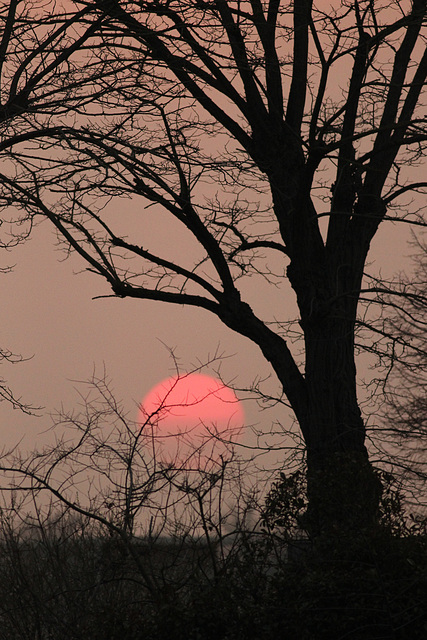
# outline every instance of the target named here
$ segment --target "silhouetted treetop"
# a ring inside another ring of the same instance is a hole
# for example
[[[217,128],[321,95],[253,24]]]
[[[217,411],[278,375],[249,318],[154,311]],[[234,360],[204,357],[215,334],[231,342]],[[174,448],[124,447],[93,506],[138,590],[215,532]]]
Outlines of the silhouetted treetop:
[[[354,336],[358,318],[369,302],[380,303],[377,283],[363,278],[371,241],[385,219],[424,224],[419,206],[410,202],[411,193],[424,194],[427,184],[414,169],[424,154],[426,135],[423,95],[427,73],[425,39],[426,1],[314,3],[308,0],[188,1],[98,1],[58,3],[12,3],[0,13],[3,31],[0,49],[2,137],[0,151],[5,159],[1,176],[1,204],[18,208],[29,221],[40,215],[52,222],[66,248],[79,254],[89,269],[105,278],[115,295],[201,307],[215,314],[225,325],[256,343],[274,370],[299,423],[306,444],[309,474],[316,485],[324,472],[334,496],[331,468],[354,470],[354,459],[368,470],[353,477],[357,486],[349,501],[358,493],[366,495],[367,521],[374,515],[378,484],[370,472],[365,445],[365,427],[357,400]],[[254,313],[244,281],[249,277],[282,300],[290,284],[295,296],[304,343],[303,363],[293,354],[287,329],[274,331],[268,308],[262,318]],[[152,228],[162,229],[165,243],[149,242]],[[132,214],[123,212],[125,200],[132,197]],[[322,528],[320,513],[314,508],[313,522]],[[182,249],[180,237],[191,245],[193,250]]]

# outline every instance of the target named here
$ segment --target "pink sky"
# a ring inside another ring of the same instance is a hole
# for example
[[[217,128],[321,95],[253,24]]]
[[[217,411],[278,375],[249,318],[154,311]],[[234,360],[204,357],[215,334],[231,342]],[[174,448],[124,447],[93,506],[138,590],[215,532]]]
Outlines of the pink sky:
[[[24,438],[23,447],[32,447],[34,442],[52,439],[51,433],[44,433],[52,423],[46,415],[62,405],[70,409],[79,401],[74,389],[77,380],[89,379],[95,369],[99,375],[105,366],[118,398],[123,399],[132,419],[136,419],[138,405],[147,392],[161,380],[175,372],[167,346],[174,349],[183,370],[189,370],[208,360],[217,352],[230,356],[222,360],[221,369],[223,378],[231,380],[239,387],[249,386],[256,377],[263,378],[273,375],[268,389],[273,393],[280,391],[274,375],[255,345],[224,327],[219,320],[201,309],[187,308],[146,301],[105,298],[92,301],[93,296],[110,294],[103,280],[88,273],[73,274],[86,266],[74,257],[61,263],[63,256],[55,247],[55,237],[48,224],[44,223],[35,229],[31,240],[11,252],[2,254],[0,265],[17,264],[12,274],[0,275],[3,295],[0,342],[1,346],[33,359],[14,366],[4,365],[0,374],[24,401],[45,407],[42,418],[24,416],[4,403],[0,404],[0,414],[3,442],[8,446]],[[378,261],[369,270],[388,276],[408,266],[404,256],[412,253],[405,243],[409,233],[408,227],[387,224],[379,232],[373,244],[371,257]],[[286,320],[293,316],[294,308],[293,296],[285,286],[283,296],[265,284],[261,289],[253,279],[245,288],[248,300],[263,320]],[[260,411],[252,401],[244,407],[248,422],[268,431],[274,419],[289,425],[288,411],[280,406],[268,411]],[[132,208],[141,205],[124,199],[120,217],[132,216]],[[160,246],[166,245],[161,230],[152,229],[152,240]],[[180,248],[185,241],[183,235],[179,240]]]
[[[24,401],[44,406],[43,417],[27,417],[1,402],[0,409],[3,444],[8,447],[22,439],[23,448],[30,448],[36,443],[52,441],[52,432],[44,433],[51,425],[51,419],[46,415],[63,405],[70,410],[80,401],[75,391],[76,381],[89,379],[94,370],[100,375],[105,366],[117,397],[123,400],[131,418],[136,420],[138,404],[153,386],[176,371],[167,348],[174,348],[183,370],[190,370],[219,352],[231,357],[225,358],[221,365],[222,376],[240,387],[249,386],[255,377],[267,377],[271,372],[263,357],[252,343],[222,326],[219,320],[202,310],[185,308],[147,301],[104,298],[93,300],[93,296],[109,294],[106,283],[89,273],[77,273],[83,266],[75,257],[64,261],[61,253],[55,246],[55,236],[46,222],[35,229],[32,239],[9,253],[3,252],[1,265],[16,264],[14,272],[1,276],[3,299],[1,311],[1,345],[32,359],[14,366],[4,365],[1,374]],[[405,257],[412,252],[406,245],[406,229],[388,224],[381,229],[372,249],[371,256],[377,259],[371,270],[380,270],[385,277],[410,265]],[[264,288],[260,298],[258,287],[254,286],[250,301],[263,317],[283,319],[293,303],[290,297],[284,297],[278,308],[278,290],[273,290],[275,309],[270,303],[268,289]],[[246,421],[268,431],[275,419],[290,425],[287,409],[280,406],[261,412],[253,401],[245,403]],[[273,374],[268,387],[272,393],[279,389]]]

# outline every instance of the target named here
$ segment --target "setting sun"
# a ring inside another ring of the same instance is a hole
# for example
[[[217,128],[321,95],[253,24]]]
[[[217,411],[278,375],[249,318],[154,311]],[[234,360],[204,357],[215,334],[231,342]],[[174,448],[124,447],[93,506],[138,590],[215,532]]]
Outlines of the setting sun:
[[[152,432],[156,455],[160,461],[170,464],[178,462],[182,465],[193,467],[202,464],[204,468],[208,462],[217,462],[227,449],[227,445],[235,440],[243,428],[244,416],[242,405],[233,391],[219,380],[205,374],[192,373],[168,378],[155,386],[145,397],[140,405],[139,416],[139,424]]]

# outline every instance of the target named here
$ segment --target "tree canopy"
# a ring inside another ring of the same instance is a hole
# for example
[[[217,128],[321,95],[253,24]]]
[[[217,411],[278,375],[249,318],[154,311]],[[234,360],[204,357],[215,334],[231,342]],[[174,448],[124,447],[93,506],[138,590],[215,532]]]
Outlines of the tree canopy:
[[[339,468],[349,468],[349,510],[359,503],[361,519],[371,519],[376,509],[379,489],[370,471],[365,443],[366,427],[358,404],[355,359],[355,332],[370,303],[384,304],[381,294],[394,288],[365,277],[371,241],[384,221],[423,224],[421,198],[427,186],[415,169],[423,157],[427,135],[423,101],[427,75],[426,0],[336,2],[237,0],[72,1],[61,3],[11,1],[0,13],[3,34],[0,46],[1,205],[18,213],[24,223],[43,215],[55,226],[66,250],[78,253],[91,271],[106,279],[115,296],[195,306],[214,314],[228,327],[256,343],[274,370],[299,424],[306,445],[311,503],[320,499],[313,488],[332,470],[335,479]],[[277,284],[276,295],[283,298],[291,287],[298,307],[298,320],[304,342],[303,359],[295,354],[284,323],[273,324],[267,312],[261,318],[252,308],[246,279],[256,277],[256,286]],[[139,208],[136,224],[128,231],[123,223],[123,201],[130,197]],[[164,246],[148,246],[148,230],[165,219]],[[333,514],[323,506],[313,507],[313,529],[322,529],[321,511],[346,522],[346,507]],[[192,240],[194,252],[180,251],[178,229]],[[393,342],[394,337],[381,329],[380,336]]]

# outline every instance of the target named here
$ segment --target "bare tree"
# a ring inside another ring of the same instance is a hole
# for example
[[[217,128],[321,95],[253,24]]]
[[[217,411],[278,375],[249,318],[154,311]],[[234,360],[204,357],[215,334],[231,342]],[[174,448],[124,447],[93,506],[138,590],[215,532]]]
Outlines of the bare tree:
[[[318,560],[304,540],[292,539],[305,503],[305,478],[300,474],[284,483],[274,483],[263,513],[264,528],[251,526],[249,512],[257,510],[256,496],[235,493],[248,474],[232,461],[193,473],[175,466],[159,464],[151,450],[148,425],[137,425],[129,420],[103,379],[94,378],[82,395],[82,406],[70,413],[62,411],[55,421],[60,438],[55,445],[25,459],[0,460],[2,487],[0,496],[1,600],[1,639],[57,637],[72,633],[72,638],[139,638],[142,630],[152,638],[236,637],[277,637],[277,630],[286,624],[295,637],[311,638],[319,627],[322,637],[366,630],[374,638],[410,629],[413,638],[424,637],[425,551],[420,540],[385,538],[384,531],[358,554],[357,537],[335,546],[327,562]],[[399,504],[389,503],[392,511],[384,513],[384,499],[381,512],[388,526],[399,527]],[[235,518],[225,522],[231,506]],[[7,475],[15,482],[4,482]]]
[[[343,1],[327,9],[308,0],[289,2],[252,0],[164,1],[87,0],[67,3],[64,13],[56,4],[34,8],[14,1],[3,13],[4,31],[1,60],[3,135],[0,150],[5,159],[1,177],[1,203],[17,207],[28,221],[39,215],[51,220],[66,248],[79,254],[92,272],[103,276],[115,295],[199,307],[217,316],[227,327],[254,342],[271,365],[300,426],[306,447],[312,533],[338,527],[369,526],[377,511],[380,488],[370,464],[365,443],[366,430],[357,399],[354,328],[365,304],[378,298],[377,284],[363,280],[370,244],[380,225],[390,219],[423,224],[421,211],[407,203],[410,193],[425,194],[427,183],[410,170],[423,158],[426,135],[422,98],[427,72],[425,41],[426,1],[373,2],[369,0]],[[244,282],[251,277],[282,299],[289,284],[295,294],[305,351],[302,361],[293,353],[286,330],[253,312]],[[131,196],[138,210],[138,231],[129,237],[116,211]],[[159,220],[167,224],[164,250],[147,247],[144,231]],[[194,253],[180,252],[175,240],[178,227],[193,242]],[[336,505],[345,485],[348,499]]]
[[[81,18],[82,12],[68,17],[63,13],[48,20],[37,18],[34,24],[29,13],[29,8],[36,13],[43,7],[43,2],[26,3],[19,0],[12,0],[0,7],[0,123],[3,141],[8,140],[6,147],[11,143],[28,140],[37,135],[35,126],[28,126],[27,112],[45,114],[46,107],[53,108],[58,107],[60,103],[54,80],[58,75],[59,68],[66,63],[71,54],[81,47],[85,40],[85,34],[80,38],[67,39],[67,33]],[[20,219],[23,225],[11,229],[10,223],[14,218],[13,212],[14,199],[6,196],[4,202],[6,213],[1,220],[0,248],[9,251],[16,245],[26,240],[31,230],[32,222],[29,218]],[[11,390],[4,379],[0,377],[0,401],[6,400],[14,407],[30,413],[39,409],[26,403]],[[15,364],[25,359],[4,347],[0,352],[0,363]],[[12,268],[9,266],[0,268],[0,273],[7,274]],[[49,54],[53,49],[55,53],[50,59]],[[15,118],[20,120],[15,128]]]
[[[0,457],[1,474],[0,515],[5,542],[15,544],[8,554],[13,565],[29,549],[32,555],[39,553],[33,546],[38,540],[55,561],[57,551],[66,554],[67,565],[58,577],[58,567],[54,568],[53,578],[74,583],[60,588],[81,593],[82,588],[72,569],[75,553],[96,553],[88,575],[82,568],[88,592],[105,579],[105,574],[115,561],[124,570],[114,578],[121,584],[135,581],[148,601],[161,605],[185,591],[201,569],[208,580],[214,581],[253,532],[254,524],[249,522],[248,513],[255,503],[244,481],[246,464],[237,459],[231,446],[215,463],[187,469],[179,457],[166,463],[159,457],[160,444],[152,428],[157,412],[147,416],[145,421],[134,423],[114,396],[105,375],[85,383],[78,408],[68,413],[63,409],[52,418],[56,442],[25,457],[17,451]],[[34,587],[30,579],[27,596],[32,600]],[[44,608],[48,599],[43,589],[40,598]],[[98,566],[103,576],[93,577],[94,566]],[[77,546],[75,550],[68,544],[61,543],[74,540]]]
[[[426,320],[427,298],[426,276],[427,271],[426,248],[421,238],[415,242],[414,267],[410,275],[402,274],[399,290],[393,295],[383,286],[382,303],[384,312],[377,320],[378,335],[394,337],[394,341],[388,340],[391,353],[383,378],[375,381],[382,391],[382,405],[379,409],[379,415],[373,427],[373,440],[381,457],[400,481],[405,496],[416,521],[426,515],[425,484],[427,477],[427,466],[425,441],[426,433],[426,384],[427,345]]]

